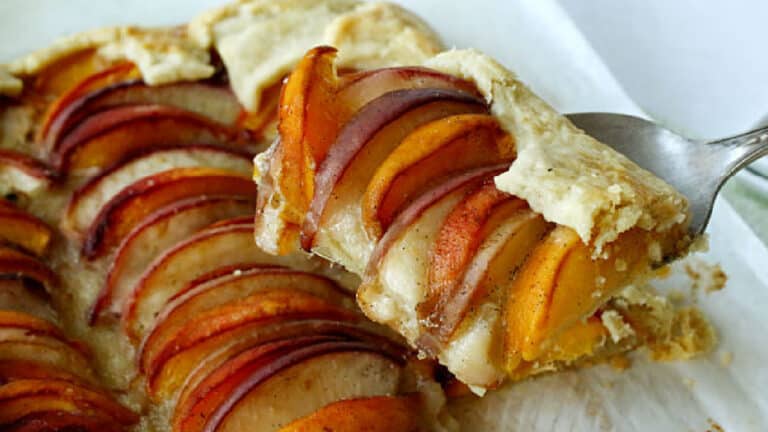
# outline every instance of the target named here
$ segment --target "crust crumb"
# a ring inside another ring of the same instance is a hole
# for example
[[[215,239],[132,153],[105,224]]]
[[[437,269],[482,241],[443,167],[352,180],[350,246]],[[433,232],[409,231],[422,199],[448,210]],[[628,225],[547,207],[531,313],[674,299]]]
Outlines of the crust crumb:
[[[720,355],[720,362],[723,367],[728,367],[732,364],[733,360],[733,353],[729,351],[722,351]]]
[[[719,264],[710,264],[700,260],[692,260],[684,265],[684,269],[686,273],[690,278],[692,282],[691,290],[695,293],[702,290],[707,294],[721,290],[724,288],[727,282],[727,276]]]

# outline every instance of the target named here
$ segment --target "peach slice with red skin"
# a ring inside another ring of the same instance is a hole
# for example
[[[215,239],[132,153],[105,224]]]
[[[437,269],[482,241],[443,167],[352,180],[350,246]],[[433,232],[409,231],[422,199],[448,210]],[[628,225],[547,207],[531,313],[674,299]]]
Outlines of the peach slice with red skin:
[[[220,196],[203,196],[177,201],[157,210],[146,218],[125,237],[117,248],[107,272],[105,283],[90,313],[90,323],[95,324],[106,318],[119,316],[126,300],[135,284],[156,256],[216,221],[223,220],[242,215],[252,215],[255,203],[253,196],[222,195]]]
[[[162,147],[196,144],[214,145],[255,152],[258,146],[246,131],[239,131],[231,127],[216,123],[207,118],[194,113],[173,107],[158,105],[128,105],[97,112],[82,121],[58,142],[53,151],[53,162],[55,167],[62,172],[89,172],[95,169],[106,169],[135,154]]]
[[[140,419],[136,414],[114,401],[106,394],[85,388],[70,382],[57,380],[47,380],[27,379],[13,381],[0,387],[0,425],[12,424],[34,413],[54,411],[63,411],[75,414],[81,413],[102,416],[126,426],[134,424]]]
[[[41,220],[23,210],[17,208],[9,203],[0,206],[0,240],[19,247],[24,250],[30,252],[38,257],[44,255],[47,250],[53,235],[51,228]]]
[[[532,361],[540,356],[547,342],[594,310],[620,286],[650,267],[650,259],[646,251],[635,245],[651,243],[651,234],[639,229],[631,230],[623,234],[606,248],[607,258],[593,257],[589,246],[583,243],[578,235],[568,227],[558,226],[545,237],[533,250],[508,290],[509,296],[505,306],[507,370],[511,372],[523,361]]]
[[[82,252],[85,257],[91,259],[99,257],[114,247],[123,239],[145,218],[160,208],[173,202],[197,196],[212,195],[231,195],[256,196],[256,186],[249,177],[225,170],[206,168],[179,168],[162,172],[142,179],[125,188],[104,205],[98,215],[89,228],[84,241]]]
[[[154,326],[142,342],[139,350],[140,370],[145,371],[154,360],[158,353],[175,338],[181,328],[207,311],[249,296],[258,292],[281,289],[310,293],[314,295],[351,309],[355,308],[352,296],[329,279],[311,274],[278,267],[268,267],[264,268],[253,268],[243,271],[236,271],[231,274],[200,283],[184,289],[184,294],[177,296],[170,301],[159,314]]]
[[[252,165],[250,153],[236,150],[204,145],[188,145],[179,147],[157,148],[136,156],[109,169],[92,178],[72,193],[61,223],[62,230],[73,234],[84,232],[93,221],[102,207],[114,196],[127,187],[143,178],[158,174],[166,170],[182,168],[208,168],[221,169],[248,175]]]
[[[392,359],[369,344],[359,342],[329,341],[289,343],[259,346],[244,352],[226,362],[199,384],[195,392],[190,395],[188,405],[178,408],[174,416],[173,429],[177,431],[220,431],[241,430],[248,418],[261,418],[259,424],[253,425],[257,430],[273,430],[339,399],[389,394],[395,391],[399,377],[400,359]],[[265,402],[279,388],[284,396],[280,401]]]
[[[16,189],[28,193],[50,186],[57,178],[57,176],[53,169],[48,166],[43,162],[29,155],[12,150],[4,149],[0,149],[0,179],[6,182]]]
[[[56,313],[50,304],[50,297],[43,287],[38,284],[28,282],[22,279],[0,279],[0,309],[25,313],[48,321],[53,322],[58,318]]]
[[[7,328],[15,328],[25,330],[27,334],[34,335],[44,335],[52,337],[63,340],[66,339],[57,326],[47,321],[25,313],[7,310],[0,310],[0,329]]]
[[[78,376],[54,367],[49,364],[32,360],[23,360],[10,359],[6,360],[0,360],[0,386],[8,382],[23,379],[52,379],[77,383],[81,385],[87,385],[87,381],[82,376]]]
[[[192,112],[218,123],[232,126],[236,125],[242,114],[242,108],[231,90],[227,87],[195,82],[183,82],[158,86],[149,86],[138,80],[115,83],[84,94],[72,101],[51,120],[45,139],[45,148],[56,149],[60,141],[79,123],[98,112],[124,105],[162,105]]]
[[[40,127],[37,133],[37,141],[42,142],[48,133],[52,120],[56,118],[60,113],[64,109],[78,98],[89,92],[123,81],[134,80],[140,77],[140,73],[136,67],[130,62],[122,62],[90,75],[89,75],[63,93],[49,105],[40,122]]]
[[[315,194],[315,170],[325,158],[343,125],[366,103],[388,92],[401,89],[430,87],[462,90],[467,87],[467,83],[437,72],[419,68],[408,68],[404,71],[384,70],[377,72],[364,72],[341,78],[337,75],[334,64],[336,49],[329,47],[316,47],[305,55],[291,74],[283,87],[279,105],[278,126],[280,140],[273,150],[269,169],[264,182],[275,190],[273,199],[260,199],[257,215],[266,214],[270,211],[267,207],[279,204],[277,211],[283,224],[276,242],[262,245],[273,252],[286,253],[292,250],[300,232],[304,217]],[[257,231],[261,229],[261,223],[268,223],[257,216]]]
[[[428,430],[420,425],[420,399],[416,396],[395,397],[389,396],[378,396],[369,398],[351,399],[339,401],[326,406],[307,416],[294,421],[280,429],[279,432],[358,432],[362,431],[371,432],[416,432]]]
[[[301,242],[305,250],[310,250],[326,207],[334,195],[343,195],[345,199],[354,200],[356,195],[362,195],[363,190],[354,191],[349,185],[366,185],[376,169],[392,150],[415,128],[438,119],[458,114],[486,112],[487,108],[483,99],[451,89],[429,89],[397,90],[387,93],[372,101],[355,114],[340,130],[335,141],[317,170],[314,180],[314,194],[302,228]]]
[[[206,273],[221,267],[238,264],[259,263],[265,265],[307,265],[311,263],[302,257],[283,257],[270,255],[253,245],[253,224],[231,224],[204,230],[166,251],[151,264],[134,288],[125,305],[122,317],[124,330],[132,340],[137,341],[152,327],[156,315],[170,298],[179,292],[190,281]]]
[[[49,293],[57,284],[57,276],[50,268],[34,257],[7,247],[0,246],[0,275],[4,277],[9,278],[33,281],[44,287]]]
[[[431,122],[415,130],[389,155],[374,175],[363,197],[362,212],[366,229],[373,238],[379,238],[395,217],[408,203],[427,189],[451,176],[469,169],[501,163],[511,163],[515,156],[514,143],[510,135],[505,132],[493,116],[480,114],[466,114],[449,117]]]
[[[106,419],[102,417],[58,411],[46,411],[32,414],[19,420],[12,425],[9,425],[5,432],[43,432],[66,431],[91,432],[119,432],[124,430],[124,427],[110,419]]]

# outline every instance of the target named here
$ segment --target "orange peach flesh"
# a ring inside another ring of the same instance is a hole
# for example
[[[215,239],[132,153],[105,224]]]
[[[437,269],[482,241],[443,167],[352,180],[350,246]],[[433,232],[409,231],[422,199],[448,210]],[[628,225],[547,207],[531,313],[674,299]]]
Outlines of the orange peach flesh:
[[[514,144],[508,134],[502,131],[496,119],[489,115],[475,114],[467,114],[449,117],[425,124],[406,137],[381,165],[368,185],[361,204],[364,224],[372,238],[379,238],[398,214],[412,200],[434,185],[467,170],[506,162],[511,163],[515,155]]]
[[[343,400],[326,406],[310,415],[297,420],[281,428],[278,432],[321,432],[325,431],[344,432],[389,432],[393,431],[408,432],[415,432],[421,429],[417,421],[420,404],[417,397],[399,397],[381,396],[368,398]]]

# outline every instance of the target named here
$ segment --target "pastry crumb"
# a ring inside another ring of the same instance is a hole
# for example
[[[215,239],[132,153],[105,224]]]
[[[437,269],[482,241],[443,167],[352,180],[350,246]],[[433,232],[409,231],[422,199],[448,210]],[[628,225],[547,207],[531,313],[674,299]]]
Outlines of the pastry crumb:
[[[717,342],[717,338],[714,329],[698,308],[689,307],[678,310],[667,328],[666,337],[655,340],[649,346],[652,358],[659,361],[687,360],[704,353],[711,351]]]
[[[631,360],[627,356],[622,354],[623,355],[617,355],[612,357],[608,360],[608,364],[616,370],[623,371],[631,367]]]
[[[692,260],[684,265],[684,269],[686,273],[690,278],[692,282],[691,290],[695,293],[701,290],[708,294],[714,292],[722,290],[725,286],[727,282],[727,276],[719,264],[711,264],[701,260]]]
[[[725,430],[716,422],[712,419],[708,417],[707,422],[709,423],[709,427],[706,432],[725,432]]]
[[[725,351],[720,354],[720,361],[721,365],[725,367],[729,367],[732,364],[733,360],[733,353],[729,351]]]

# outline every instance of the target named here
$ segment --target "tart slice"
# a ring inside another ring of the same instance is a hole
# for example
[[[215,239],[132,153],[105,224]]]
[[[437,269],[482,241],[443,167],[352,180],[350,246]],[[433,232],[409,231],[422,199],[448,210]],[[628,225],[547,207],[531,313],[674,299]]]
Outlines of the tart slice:
[[[340,264],[364,278],[356,298],[368,318],[391,327],[425,353],[438,358],[458,379],[479,391],[499,385],[506,377],[518,379],[538,373],[599,360],[669,336],[665,326],[645,326],[663,311],[634,306],[623,290],[651,278],[656,268],[686,253],[693,240],[688,233],[688,202],[670,186],[580,130],[546,104],[495,61],[477,51],[448,51],[419,66],[362,71],[344,75],[337,73],[334,48],[320,46],[308,52],[285,83],[279,105],[279,140],[256,160],[255,177],[259,186],[255,238],[260,247],[277,254],[302,248]]]

